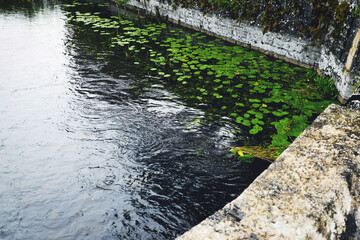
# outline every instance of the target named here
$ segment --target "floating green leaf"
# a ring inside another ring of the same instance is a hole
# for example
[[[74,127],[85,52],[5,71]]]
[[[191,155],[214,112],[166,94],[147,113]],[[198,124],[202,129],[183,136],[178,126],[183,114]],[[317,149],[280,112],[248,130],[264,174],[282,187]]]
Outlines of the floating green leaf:
[[[245,120],[241,123],[245,126],[251,126],[251,122],[249,120]]]

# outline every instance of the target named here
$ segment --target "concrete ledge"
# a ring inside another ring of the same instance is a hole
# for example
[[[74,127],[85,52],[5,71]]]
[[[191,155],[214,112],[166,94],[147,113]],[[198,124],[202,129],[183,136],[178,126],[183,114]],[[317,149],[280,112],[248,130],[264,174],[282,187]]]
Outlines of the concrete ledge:
[[[352,110],[331,104],[294,142],[276,161],[253,182],[239,197],[186,233],[178,238],[178,240],[223,239],[360,239],[360,207],[360,111]]]

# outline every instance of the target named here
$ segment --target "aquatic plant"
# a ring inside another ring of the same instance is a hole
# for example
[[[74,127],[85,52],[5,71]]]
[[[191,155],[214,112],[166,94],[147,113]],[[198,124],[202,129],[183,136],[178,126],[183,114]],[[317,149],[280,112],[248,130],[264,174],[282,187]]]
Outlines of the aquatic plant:
[[[275,160],[285,148],[283,147],[267,147],[267,148],[260,146],[245,146],[241,147],[233,147],[231,148],[231,152],[236,153],[239,155],[239,159],[243,161],[251,161],[254,157],[262,159],[271,162]]]
[[[281,60],[277,60],[257,52],[238,46],[228,44],[220,39],[212,38],[200,33],[191,31],[185,31],[180,28],[174,28],[165,23],[158,24],[150,22],[102,16],[98,11],[93,13],[74,11],[69,13],[69,20],[76,24],[81,24],[96,35],[100,36],[108,49],[126,58],[143,73],[152,76],[151,81],[160,82],[173,92],[178,94],[186,103],[204,109],[212,119],[225,117],[236,126],[237,131],[243,135],[248,135],[252,145],[257,145],[258,149],[262,148],[263,154],[267,151],[272,154],[275,147],[278,153],[291,143],[323,109],[327,107],[333,100],[326,94],[320,96],[317,92],[327,80],[315,80],[308,76],[317,76],[314,71],[294,66]],[[71,9],[73,5],[66,6]],[[249,150],[243,152],[249,154]]]

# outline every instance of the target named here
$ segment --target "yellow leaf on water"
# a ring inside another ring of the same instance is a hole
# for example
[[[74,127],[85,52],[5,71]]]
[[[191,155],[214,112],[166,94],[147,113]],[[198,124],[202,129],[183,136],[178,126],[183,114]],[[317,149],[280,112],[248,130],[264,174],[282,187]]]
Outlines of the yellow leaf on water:
[[[244,154],[252,155],[252,156],[268,161],[272,162],[273,161],[280,155],[278,154],[286,148],[284,147],[275,147],[265,148],[261,146],[243,146],[241,147],[233,147],[231,148],[235,149],[240,156],[244,156]]]
[[[240,156],[244,156],[244,153],[242,151],[238,150],[237,152]]]

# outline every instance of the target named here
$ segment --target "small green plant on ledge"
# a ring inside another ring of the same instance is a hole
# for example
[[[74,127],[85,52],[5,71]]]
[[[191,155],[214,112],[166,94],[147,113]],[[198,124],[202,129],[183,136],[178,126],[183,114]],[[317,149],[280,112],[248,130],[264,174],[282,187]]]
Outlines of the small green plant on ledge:
[[[125,5],[131,0],[117,0],[116,3],[116,5],[118,9],[118,16],[120,20],[120,14],[119,9],[122,5],[124,8],[125,14],[126,16],[126,10]]]
[[[117,0],[116,2],[118,6],[123,6],[129,2],[131,0]]]
[[[354,12],[354,16],[360,18],[360,7],[356,6]]]
[[[337,97],[338,93],[338,92],[334,83],[334,80],[330,78],[325,78],[318,75],[318,76],[315,77],[314,80],[318,87],[317,91],[324,97],[328,99],[334,100]]]

